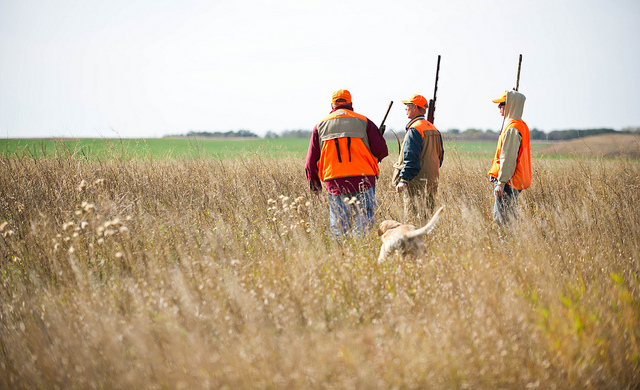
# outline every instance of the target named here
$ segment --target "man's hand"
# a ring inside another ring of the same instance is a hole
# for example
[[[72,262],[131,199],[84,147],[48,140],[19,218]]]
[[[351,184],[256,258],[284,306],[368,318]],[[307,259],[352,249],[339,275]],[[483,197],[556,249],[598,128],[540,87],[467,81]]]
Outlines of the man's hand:
[[[504,185],[499,185],[495,187],[494,191],[494,195],[497,197],[501,197],[503,196],[505,191],[504,190]]]
[[[405,182],[401,181],[401,182],[397,184],[396,188],[396,192],[399,193],[403,192],[406,189],[407,185]]]

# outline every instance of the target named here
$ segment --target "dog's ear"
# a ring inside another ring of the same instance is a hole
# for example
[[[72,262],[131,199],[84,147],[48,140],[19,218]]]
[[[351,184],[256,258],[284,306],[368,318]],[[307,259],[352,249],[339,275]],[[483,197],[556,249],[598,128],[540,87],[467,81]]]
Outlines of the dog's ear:
[[[381,222],[378,229],[378,236],[382,236],[385,232],[391,229],[393,229],[401,225],[400,224],[400,223],[396,221],[392,220],[386,220],[382,222]]]

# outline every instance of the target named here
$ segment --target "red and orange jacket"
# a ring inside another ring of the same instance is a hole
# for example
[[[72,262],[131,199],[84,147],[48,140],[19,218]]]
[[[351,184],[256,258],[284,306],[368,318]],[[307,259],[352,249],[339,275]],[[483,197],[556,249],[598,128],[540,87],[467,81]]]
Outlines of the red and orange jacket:
[[[320,191],[323,181],[328,192],[334,195],[340,195],[363,191],[375,185],[375,180],[379,173],[378,162],[388,155],[388,149],[385,141],[375,124],[362,115],[353,112],[350,105],[345,105],[337,107],[314,127],[308,150],[305,170],[310,189],[314,191]]]

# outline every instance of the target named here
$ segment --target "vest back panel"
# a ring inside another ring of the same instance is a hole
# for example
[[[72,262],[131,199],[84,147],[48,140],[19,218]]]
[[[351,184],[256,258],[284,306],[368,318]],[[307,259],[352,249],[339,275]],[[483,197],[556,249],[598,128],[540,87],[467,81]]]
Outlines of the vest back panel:
[[[318,163],[319,178],[323,181],[337,178],[367,175],[378,176],[379,172],[377,158],[371,153],[367,134],[367,118],[350,110],[342,110],[335,111],[320,121],[317,127],[321,150],[321,154]]]

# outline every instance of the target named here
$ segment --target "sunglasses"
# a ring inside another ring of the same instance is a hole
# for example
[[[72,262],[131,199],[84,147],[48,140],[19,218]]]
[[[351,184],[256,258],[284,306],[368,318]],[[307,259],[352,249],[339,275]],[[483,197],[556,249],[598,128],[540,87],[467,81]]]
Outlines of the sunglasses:
[[[499,103],[498,107],[501,108],[505,106],[506,104],[506,102],[502,102],[500,103]]]

